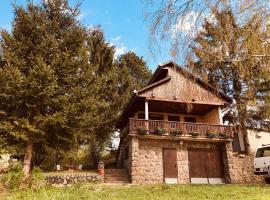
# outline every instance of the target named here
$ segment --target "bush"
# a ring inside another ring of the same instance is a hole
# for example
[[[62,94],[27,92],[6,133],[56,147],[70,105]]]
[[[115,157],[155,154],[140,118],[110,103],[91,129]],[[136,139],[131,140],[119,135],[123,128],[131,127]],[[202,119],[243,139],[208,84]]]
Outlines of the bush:
[[[157,128],[155,132],[156,132],[156,134],[160,135],[164,135],[166,132],[167,131],[163,128]]]
[[[223,139],[228,139],[229,137],[230,136],[226,133],[221,133],[220,132],[219,137]]]
[[[183,134],[182,130],[175,128],[177,129],[171,129],[171,134],[175,135],[173,136],[178,136]]]
[[[22,182],[23,178],[22,165],[20,163],[16,163],[11,166],[8,173],[3,174],[2,178],[1,176],[1,181],[4,187],[9,190],[14,190],[19,188]]]
[[[25,181],[22,169],[22,165],[19,163],[15,164],[13,164],[8,173],[3,174],[3,175],[1,178],[1,182],[6,189],[11,191],[23,188],[39,189],[43,186],[45,185],[44,177],[43,176],[42,171],[38,168],[34,167],[32,171],[29,178],[26,180]]]
[[[27,186],[28,187],[35,190],[40,188],[45,185],[45,182],[44,177],[42,171],[39,167],[34,167],[31,172],[31,175],[29,179],[28,178],[28,182],[26,182]]]
[[[206,134],[208,138],[216,138],[217,136],[216,132],[213,130],[208,130],[207,134]]]
[[[149,131],[145,128],[143,127],[139,127],[136,129],[137,133],[141,134],[145,134]]]

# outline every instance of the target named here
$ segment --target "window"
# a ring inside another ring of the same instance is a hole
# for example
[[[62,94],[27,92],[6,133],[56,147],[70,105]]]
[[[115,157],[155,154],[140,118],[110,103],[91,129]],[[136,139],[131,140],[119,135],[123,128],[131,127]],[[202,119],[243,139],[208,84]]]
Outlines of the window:
[[[185,122],[189,122],[196,123],[196,118],[194,117],[185,117],[184,120],[185,118]]]
[[[163,120],[163,115],[159,114],[149,114],[149,120]]]
[[[177,116],[169,115],[168,117],[168,121],[180,121],[179,118],[180,120],[179,116]]]
[[[266,157],[270,156],[270,147],[266,147],[264,148],[260,148],[257,150],[256,157]]]
[[[125,160],[129,158],[129,146],[128,146],[126,147],[125,148],[124,152]]]

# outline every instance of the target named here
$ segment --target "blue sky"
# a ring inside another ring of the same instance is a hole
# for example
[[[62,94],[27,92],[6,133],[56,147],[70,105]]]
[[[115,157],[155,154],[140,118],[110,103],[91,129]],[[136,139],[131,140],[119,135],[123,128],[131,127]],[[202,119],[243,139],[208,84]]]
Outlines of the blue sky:
[[[148,46],[148,33],[146,24],[144,20],[143,8],[144,6],[142,0],[82,0],[80,20],[87,26],[101,25],[107,40],[116,46],[116,51],[118,55],[127,51],[135,51],[138,56],[143,56],[150,68],[154,70],[159,63],[162,63],[170,59],[167,52],[163,52],[163,57],[160,55],[156,55],[154,59],[150,53]],[[6,29],[10,30],[13,17],[13,12],[12,3],[15,0],[0,0],[0,27]],[[25,0],[16,0],[18,5],[25,5],[27,1]],[[76,0],[70,0],[71,5],[78,1]],[[35,2],[39,2],[39,0],[35,0]]]

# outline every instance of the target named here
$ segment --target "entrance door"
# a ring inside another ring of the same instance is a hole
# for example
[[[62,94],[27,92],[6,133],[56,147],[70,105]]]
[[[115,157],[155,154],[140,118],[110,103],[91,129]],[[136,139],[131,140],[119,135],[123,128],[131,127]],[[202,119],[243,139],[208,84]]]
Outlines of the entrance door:
[[[225,182],[224,175],[224,168],[221,153],[219,149],[215,149],[192,148],[188,149],[189,165],[189,170],[191,183],[223,183]]]
[[[163,157],[164,175],[164,182],[167,183],[177,183],[178,175],[177,158],[177,153],[176,149],[172,149],[166,148],[167,149],[163,149]]]

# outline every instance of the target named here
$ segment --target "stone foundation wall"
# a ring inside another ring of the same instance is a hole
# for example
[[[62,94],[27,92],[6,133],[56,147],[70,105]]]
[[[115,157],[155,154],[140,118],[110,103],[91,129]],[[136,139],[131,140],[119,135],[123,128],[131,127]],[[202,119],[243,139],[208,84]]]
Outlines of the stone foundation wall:
[[[78,183],[100,183],[104,182],[104,176],[102,176],[98,174],[83,173],[80,173],[76,174],[58,175],[47,175],[45,178],[46,182],[50,184],[63,185]]]
[[[265,183],[264,178],[264,176],[262,176],[254,175],[253,171],[253,167],[254,155],[242,155],[237,153],[233,153],[231,143],[227,143],[229,144],[226,144],[226,153],[228,165],[227,165],[230,176],[230,182],[233,183]]]
[[[232,147],[231,143],[214,143],[192,142],[184,142],[181,146],[179,141],[165,140],[159,140],[131,137],[131,141],[127,142],[130,148],[130,154],[129,159],[125,161],[125,166],[128,170],[132,183],[142,184],[163,183],[163,159],[162,155],[163,151],[163,148],[176,148],[177,152],[178,178],[178,183],[183,184],[190,183],[189,173],[188,148],[221,148],[223,155],[225,178],[226,183],[263,183],[264,177],[253,175],[253,156],[244,157],[244,158],[241,157],[232,152]]]
[[[131,173],[131,177],[132,183],[163,183],[163,159],[162,155],[163,151],[163,148],[176,148],[177,152],[178,177],[178,183],[184,184],[186,183],[190,183],[189,176],[189,172],[188,153],[187,148],[216,148],[216,145],[213,143],[189,142],[184,142],[184,144],[180,145],[179,141],[163,140],[144,139],[133,137],[132,140],[132,152]]]

